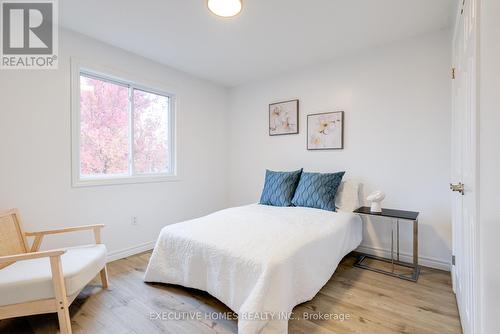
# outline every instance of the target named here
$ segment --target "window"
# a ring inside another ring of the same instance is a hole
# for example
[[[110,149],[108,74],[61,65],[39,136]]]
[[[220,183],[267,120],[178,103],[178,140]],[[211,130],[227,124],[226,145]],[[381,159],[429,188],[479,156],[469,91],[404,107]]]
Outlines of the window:
[[[78,70],[78,82],[73,82],[78,88],[72,93],[78,97],[73,106],[77,111],[73,126],[73,150],[74,172],[73,180],[74,185],[90,185],[158,181],[170,179],[175,176],[174,145],[174,96],[157,90],[148,88],[123,80],[85,70]]]

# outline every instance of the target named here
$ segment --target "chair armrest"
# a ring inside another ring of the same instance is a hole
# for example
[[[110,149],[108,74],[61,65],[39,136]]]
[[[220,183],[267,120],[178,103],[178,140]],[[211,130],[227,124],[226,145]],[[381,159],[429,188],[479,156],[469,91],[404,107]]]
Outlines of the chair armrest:
[[[73,227],[59,229],[31,232],[25,232],[26,237],[27,236],[35,236],[55,234],[67,233],[71,232],[87,230],[94,230],[103,228],[105,226],[102,224],[98,224],[96,225],[88,225]]]
[[[0,263],[13,262],[47,257],[58,257],[65,253],[67,251],[63,249],[59,250],[55,250],[38,252],[20,254],[5,256],[0,257]]]
[[[36,237],[31,247],[30,252],[37,252],[39,249],[44,236],[48,235],[57,234],[88,230],[93,230],[96,244],[102,244],[101,237],[101,229],[105,226],[102,224],[98,224],[94,225],[87,225],[60,229],[40,231],[34,232],[26,232],[24,233],[26,237]]]

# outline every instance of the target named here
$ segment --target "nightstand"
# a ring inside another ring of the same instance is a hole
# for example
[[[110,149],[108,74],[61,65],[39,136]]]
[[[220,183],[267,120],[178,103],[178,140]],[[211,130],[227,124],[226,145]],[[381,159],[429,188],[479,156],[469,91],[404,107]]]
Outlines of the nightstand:
[[[359,214],[370,216],[386,218],[392,222],[391,237],[391,259],[384,258],[368,254],[361,254],[358,258],[354,266],[399,278],[415,282],[417,281],[420,272],[420,268],[418,264],[418,218],[419,212],[388,209],[382,209],[381,213],[370,212],[370,207],[361,207],[352,212]],[[409,263],[400,261],[399,242],[399,225],[400,221],[412,222],[413,226],[413,263]],[[381,269],[372,267],[363,263],[364,259],[370,259],[384,262],[392,264],[392,270],[388,271]],[[414,269],[411,274],[400,274],[395,272],[395,265],[401,266]],[[394,249],[394,224],[396,227],[396,252]],[[393,254],[396,253],[396,258]]]

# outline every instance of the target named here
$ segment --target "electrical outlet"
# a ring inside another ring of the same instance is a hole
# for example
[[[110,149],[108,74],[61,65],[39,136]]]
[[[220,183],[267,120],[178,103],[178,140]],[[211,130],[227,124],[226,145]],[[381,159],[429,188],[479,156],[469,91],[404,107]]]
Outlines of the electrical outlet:
[[[135,226],[138,225],[138,218],[136,216],[132,216],[131,223],[131,224]]]

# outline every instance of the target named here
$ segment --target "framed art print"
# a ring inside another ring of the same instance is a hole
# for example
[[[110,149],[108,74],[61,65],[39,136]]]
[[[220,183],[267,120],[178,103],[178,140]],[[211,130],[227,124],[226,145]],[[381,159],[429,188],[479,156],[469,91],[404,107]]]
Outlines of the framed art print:
[[[269,135],[272,136],[280,135],[297,134],[299,133],[298,121],[299,119],[299,100],[292,100],[283,102],[275,103],[269,105]]]
[[[344,129],[344,111],[340,111],[336,112],[331,112],[307,115],[307,150],[324,150],[343,149]]]

